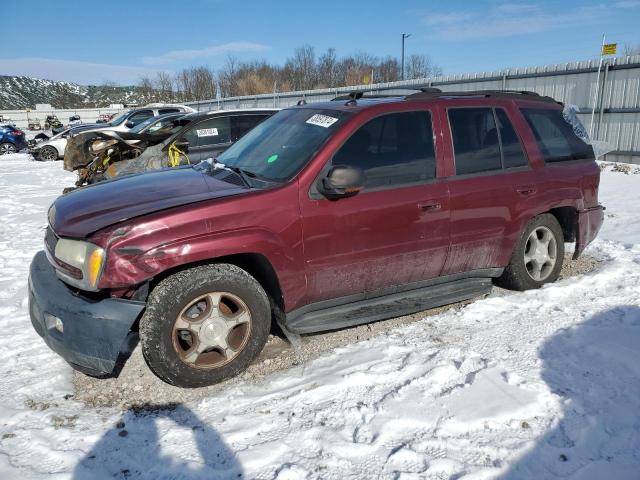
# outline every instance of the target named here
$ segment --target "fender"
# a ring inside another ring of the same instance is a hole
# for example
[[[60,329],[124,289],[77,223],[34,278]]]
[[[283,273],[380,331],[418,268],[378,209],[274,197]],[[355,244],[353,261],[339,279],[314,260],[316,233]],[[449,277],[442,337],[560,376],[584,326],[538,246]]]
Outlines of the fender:
[[[169,270],[226,256],[246,253],[262,255],[268,260],[276,273],[284,299],[286,308],[299,302],[306,292],[306,280],[303,257],[302,226],[297,201],[290,201],[296,195],[297,183],[288,188],[269,192],[270,208],[263,208],[253,195],[245,198],[238,197],[214,203],[205,202],[150,214],[101,231],[93,235],[89,240],[107,250],[106,261],[100,276],[99,289],[111,289],[113,295],[120,296],[131,286],[141,284]]]

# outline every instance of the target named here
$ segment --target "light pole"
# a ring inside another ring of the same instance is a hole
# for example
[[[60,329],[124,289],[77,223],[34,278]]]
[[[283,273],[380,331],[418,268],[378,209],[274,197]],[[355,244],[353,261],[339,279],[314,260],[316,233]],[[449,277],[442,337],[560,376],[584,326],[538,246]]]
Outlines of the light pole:
[[[404,80],[405,76],[404,57],[405,57],[404,53],[405,51],[405,39],[410,37],[411,35],[412,34],[408,34],[402,33],[402,43],[401,64],[401,79]]]

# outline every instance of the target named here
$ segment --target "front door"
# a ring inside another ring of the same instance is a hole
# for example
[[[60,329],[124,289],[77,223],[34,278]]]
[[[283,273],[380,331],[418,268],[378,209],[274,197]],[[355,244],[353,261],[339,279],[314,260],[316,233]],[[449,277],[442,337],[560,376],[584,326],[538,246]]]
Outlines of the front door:
[[[188,156],[191,162],[196,163],[209,158],[215,158],[231,145],[231,139],[230,116],[216,116],[198,122],[182,136],[189,142]]]
[[[358,128],[333,156],[331,165],[347,165],[361,168],[365,174],[364,190],[355,196],[330,201],[316,192],[301,192],[301,204],[304,232],[303,237],[308,283],[307,303],[369,292],[373,295],[389,288],[438,276],[444,264],[449,243],[449,206],[447,184],[436,179],[436,153],[431,112],[426,111],[412,111],[387,114],[374,118]]]

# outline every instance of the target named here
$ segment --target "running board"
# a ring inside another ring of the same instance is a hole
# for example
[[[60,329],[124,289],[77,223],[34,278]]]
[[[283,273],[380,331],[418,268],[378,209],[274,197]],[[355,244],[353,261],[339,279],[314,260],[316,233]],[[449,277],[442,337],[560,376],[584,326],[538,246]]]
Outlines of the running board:
[[[339,329],[409,314],[469,299],[478,296],[489,293],[492,287],[492,279],[485,277],[479,278],[466,278],[449,282],[357,301],[305,312],[297,315],[293,312],[287,315],[286,326],[290,331],[300,334]]]

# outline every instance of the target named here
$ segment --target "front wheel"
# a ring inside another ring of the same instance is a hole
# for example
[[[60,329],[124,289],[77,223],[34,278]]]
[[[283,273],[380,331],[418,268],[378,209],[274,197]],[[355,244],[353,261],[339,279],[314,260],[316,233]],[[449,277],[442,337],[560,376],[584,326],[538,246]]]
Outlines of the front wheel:
[[[247,367],[257,356],[265,345],[270,330],[271,312],[268,297],[259,283],[244,270],[229,264],[215,264],[196,267],[171,275],[159,283],[150,294],[147,308],[140,322],[140,338],[144,357],[151,370],[165,382],[181,387],[200,387],[214,384],[236,375]]]
[[[529,222],[514,249],[511,260],[502,275],[495,281],[499,286],[520,291],[539,288],[544,284],[556,281],[560,273],[564,258],[564,238],[561,226],[552,214],[543,214],[534,218]]]
[[[54,161],[58,159],[58,151],[54,148],[56,147],[49,146],[45,146],[43,147],[42,147],[38,155],[38,159],[41,161]]]

